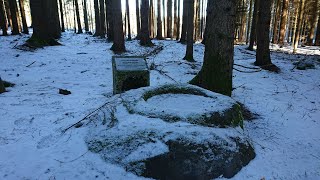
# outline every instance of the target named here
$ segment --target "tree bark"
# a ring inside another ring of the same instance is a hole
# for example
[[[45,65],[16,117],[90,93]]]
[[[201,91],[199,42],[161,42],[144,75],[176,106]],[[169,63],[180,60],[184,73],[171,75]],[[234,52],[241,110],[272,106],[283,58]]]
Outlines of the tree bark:
[[[95,32],[94,36],[101,36],[102,32],[101,34],[101,25],[99,5],[99,0],[94,0],[94,4],[95,18],[95,28],[96,32]]]
[[[250,32],[252,21],[251,22],[252,16],[252,12],[253,0],[250,0],[250,2],[249,7],[250,5],[249,10],[248,25],[247,33],[246,38],[246,44],[248,44],[249,40]]]
[[[167,38],[172,38],[172,0],[168,0],[167,3]]]
[[[195,20],[194,24],[195,28],[194,39],[196,41],[200,39],[200,0],[195,0]]]
[[[149,29],[150,37],[153,38],[154,38],[154,9],[153,0],[150,0],[149,16]]]
[[[173,36],[175,36],[176,38],[177,30],[178,23],[177,20],[178,16],[177,11],[178,13],[177,9],[178,5],[177,2],[178,4],[178,0],[174,0],[174,13],[173,11],[174,16],[173,19],[174,17],[173,23],[174,21],[173,32]]]
[[[273,28],[273,34],[272,43],[277,44],[278,42],[278,33],[279,35],[278,30],[279,20],[280,14],[281,0],[277,0],[276,8],[275,17]]]
[[[78,0],[74,0],[75,5],[76,9],[76,15],[78,30],[77,32],[78,34],[83,33],[81,23],[79,9]]]
[[[249,45],[247,49],[253,51],[253,47],[257,37],[256,38],[257,34],[256,36],[256,30],[258,19],[259,4],[260,0],[255,0],[254,3],[254,9],[253,13],[251,29],[250,36],[250,40]]]
[[[183,0],[183,10],[182,25],[182,29],[181,34],[180,43],[184,44],[186,42],[187,28],[187,14],[188,14],[186,5],[187,3],[185,2],[189,0]]]
[[[107,14],[108,20],[107,19],[108,25],[108,33],[107,31],[108,41],[110,42],[114,40],[114,28],[113,13],[113,8],[112,10],[113,4],[112,5],[113,1],[111,0],[107,0],[107,12],[108,16]]]
[[[13,29],[11,31],[13,36],[14,35],[20,34],[20,27],[18,17],[19,17],[17,4],[16,1],[17,0],[9,0],[9,5],[11,14],[12,26],[11,28]]]
[[[126,12],[127,16],[128,28],[128,40],[132,40],[131,34],[131,30],[130,17],[129,4],[128,0],[126,0]]]
[[[162,31],[162,20],[161,5],[161,0],[157,0],[157,15],[158,13],[157,20],[157,34],[156,38],[159,40],[163,40]]]
[[[12,27],[11,13],[10,10],[9,4],[9,0],[4,0],[5,9],[7,17],[8,22],[8,26],[11,27]]]
[[[112,50],[117,53],[120,53],[125,51],[125,46],[123,28],[122,14],[121,7],[121,1],[117,0],[112,0],[112,14],[114,30],[114,40],[111,49]]]
[[[139,10],[140,5],[139,0],[136,0],[136,14],[137,28],[137,39],[139,39],[139,35],[141,31],[141,27],[140,20],[141,22],[140,15],[140,8]]]
[[[200,71],[196,77],[192,79],[190,83],[212,91],[226,95],[231,96],[232,90],[232,74],[234,47],[234,36],[235,24],[236,10],[237,0],[217,0],[213,1],[209,0],[208,2],[207,15],[207,25],[209,25],[206,29],[207,33],[205,47],[204,60],[203,65]]]
[[[32,17],[33,32],[32,37],[26,42],[34,46],[40,47],[50,45],[60,45],[54,39],[60,38],[61,34],[60,22],[59,20],[58,5],[56,0],[49,0],[45,1],[41,0],[30,0],[31,17]]]
[[[149,9],[149,0],[142,0],[141,3],[141,28],[140,41],[140,45],[145,46],[153,46],[153,42],[152,44],[149,34],[150,36],[149,27],[149,21],[148,17]]]
[[[5,14],[5,8],[3,0],[0,0],[0,28],[2,29],[3,33],[2,35],[7,36],[5,35],[9,35],[7,33],[8,27],[7,20]]]
[[[283,0],[282,7],[282,11],[280,25],[279,42],[279,43],[281,47],[284,46],[284,42],[286,31],[286,27],[288,15],[289,0]]]
[[[63,5],[62,0],[59,0],[60,14],[61,27],[61,31],[64,32],[65,32],[65,27],[64,18]]]
[[[25,11],[24,4],[24,0],[19,0],[19,3],[21,18],[23,30],[22,32],[25,34],[29,34],[28,26],[27,25]]]
[[[293,48],[293,53],[296,53],[300,38],[301,28],[303,23],[304,7],[305,0],[300,0],[299,13],[298,18],[298,22],[296,27],[296,31],[294,39]]]
[[[180,9],[181,3],[180,5],[180,0],[178,0],[178,4],[177,13],[178,14],[177,19],[177,29],[176,40],[178,41],[180,38]]]
[[[307,41],[307,45],[312,45],[313,43],[315,31],[317,23],[318,8],[318,4],[319,0],[314,0],[312,10],[312,15],[311,22],[310,26],[311,26],[308,36]]]
[[[258,23],[257,24],[257,45],[256,60],[254,64],[258,66],[263,66],[272,64],[271,62],[269,44],[270,43],[269,36],[270,31],[271,11],[271,0],[261,0],[259,3]]]
[[[106,25],[105,12],[105,8],[104,4],[105,6],[104,0],[99,0],[100,6],[100,29],[101,27],[100,32],[101,33],[100,36],[101,38],[105,38],[106,30]]]
[[[315,44],[316,46],[320,46],[320,14],[319,12],[318,19],[317,28],[316,35]]]
[[[193,51],[194,33],[194,10],[195,0],[187,0],[186,3],[187,3],[186,5],[188,14],[187,15],[187,41],[186,54],[184,58],[182,59],[189,61],[189,62],[193,62],[194,60],[193,55]]]
[[[89,32],[89,28],[88,17],[87,2],[86,0],[83,0],[83,11],[84,17],[85,31],[87,34]]]

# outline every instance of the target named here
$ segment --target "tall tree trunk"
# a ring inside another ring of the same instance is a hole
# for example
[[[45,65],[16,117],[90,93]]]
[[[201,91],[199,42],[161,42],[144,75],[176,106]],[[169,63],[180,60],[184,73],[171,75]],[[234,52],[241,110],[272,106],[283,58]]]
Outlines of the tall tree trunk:
[[[313,43],[315,31],[317,23],[318,8],[318,4],[319,0],[314,0],[312,8],[312,15],[311,22],[311,26],[308,36],[307,41],[307,45],[312,45]]]
[[[153,42],[152,44],[149,34],[150,36],[149,27],[149,21],[148,17],[149,9],[149,0],[142,0],[141,3],[141,28],[140,41],[140,45],[145,46],[153,46]]]
[[[153,38],[154,38],[154,9],[153,0],[150,0],[149,16],[149,29],[150,37]]]
[[[177,28],[178,24],[177,20],[178,16],[177,11],[178,13],[177,9],[178,5],[177,2],[178,4],[178,0],[174,0],[174,13],[173,11],[174,16],[173,19],[174,17],[173,23],[174,21],[173,32],[173,36],[176,36],[177,32]]]
[[[254,9],[253,13],[251,29],[250,36],[250,40],[249,45],[247,49],[252,51],[253,49],[253,47],[257,37],[256,30],[258,20],[258,16],[260,0],[255,0],[254,3]]]
[[[61,34],[60,22],[59,20],[58,5],[56,0],[49,0],[45,1],[41,0],[30,0],[31,18],[32,16],[33,32],[32,36],[27,42],[30,44],[34,46],[38,46],[39,47],[49,45],[60,45],[54,39],[60,38]]]
[[[114,28],[113,13],[113,3],[112,5],[113,1],[111,0],[107,0],[107,13],[108,18],[107,22],[109,23],[108,26],[108,33],[107,31],[108,41],[110,42],[114,40]]]
[[[20,34],[20,27],[18,17],[19,17],[17,4],[16,1],[17,0],[10,0],[9,2],[10,12],[11,12],[12,26],[11,28],[13,29],[11,31],[13,36],[14,35]]]
[[[279,20],[280,14],[281,0],[277,0],[277,1],[276,7],[275,18],[273,26],[273,34],[272,43],[277,44],[278,42],[278,33],[279,35],[278,30]]]
[[[187,10],[187,6],[186,5],[188,0],[183,0],[183,11],[182,24],[182,28],[180,42],[184,44],[186,42],[187,28],[187,20],[188,22],[187,18],[188,14]]]
[[[87,0],[83,0],[83,13],[84,17],[85,31],[86,33],[89,32],[89,28],[88,17],[87,2]]]
[[[101,22],[100,18],[99,5],[99,0],[94,0],[94,4],[95,16],[95,27],[96,31],[94,35],[95,36],[100,36],[102,34],[101,31]]]
[[[172,0],[168,0],[167,3],[167,38],[172,38]]]
[[[279,43],[281,47],[284,45],[284,41],[286,32],[286,27],[288,16],[288,10],[289,4],[289,0],[283,0],[282,7],[282,11],[280,25],[280,26]]]
[[[256,60],[254,64],[258,66],[264,66],[272,64],[271,62],[269,44],[270,43],[269,36],[270,31],[271,11],[271,0],[261,0],[259,3],[258,23],[257,24],[257,45]]]
[[[76,17],[76,13],[75,10],[76,12],[75,0],[73,0],[73,4],[72,2],[73,6],[73,15],[74,29],[74,33],[77,33],[76,29],[77,29],[76,25],[77,25]]]
[[[139,39],[139,35],[141,31],[141,24],[140,21],[141,23],[140,14],[140,8],[139,10],[140,5],[139,0],[136,0],[136,15],[137,29],[137,39]]]
[[[200,71],[196,77],[192,79],[190,83],[212,91],[226,95],[231,96],[232,90],[232,74],[234,47],[234,36],[235,24],[236,10],[237,0],[232,0],[228,1],[222,0],[209,0],[207,10],[207,25],[206,31],[207,33],[205,47],[204,60],[203,65]]]
[[[166,19],[167,13],[166,15],[165,4],[165,0],[162,0],[162,6],[163,12],[162,10],[163,14],[163,26],[164,38],[166,35],[166,31],[167,33],[166,28],[167,30],[166,24],[167,20]]]
[[[112,50],[117,53],[120,53],[125,51],[125,45],[123,29],[122,13],[121,8],[121,1],[117,0],[112,0],[112,10],[113,10],[112,14],[114,30],[114,40],[111,49]]]
[[[64,17],[64,12],[63,11],[64,7],[62,1],[63,0],[59,0],[60,14],[61,27],[61,31],[64,32],[65,32],[65,28]]]
[[[131,34],[131,30],[130,17],[129,4],[128,0],[126,0],[126,12],[127,16],[128,28],[128,40],[132,40]]]
[[[75,5],[76,9],[76,16],[78,28],[77,34],[78,32],[78,34],[83,33],[81,23],[79,9],[78,0],[74,0]]]
[[[316,46],[320,46],[320,14],[319,12],[318,19],[317,28],[316,35],[315,44]]]
[[[195,13],[196,11],[195,16],[195,23],[194,21],[195,29],[194,40],[196,41],[200,39],[200,0],[195,0]]]
[[[7,33],[8,28],[7,21],[5,14],[5,9],[3,0],[0,0],[0,28],[2,29],[3,33],[2,35],[7,36],[5,35],[9,35]]]
[[[10,10],[9,4],[9,0],[4,0],[5,9],[7,17],[8,22],[8,26],[11,27],[12,27],[11,13]]]
[[[19,3],[21,18],[23,30],[22,32],[25,34],[29,34],[28,26],[27,25],[25,11],[24,4],[24,0],[19,0]]]
[[[180,38],[180,9],[181,3],[180,5],[180,0],[178,0],[177,16],[177,29],[176,40],[178,41]]]
[[[163,40],[162,31],[162,20],[161,5],[161,0],[157,0],[157,15],[158,13],[157,20],[157,37],[155,37],[159,40]]]
[[[252,11],[253,1],[255,0],[250,0],[250,2],[249,7],[250,5],[249,10],[248,25],[246,39],[246,44],[248,44],[249,40],[250,32],[252,21],[251,22],[252,16]]]
[[[300,38],[301,28],[303,23],[304,7],[305,0],[300,0],[299,13],[298,17],[298,21],[296,29],[295,37],[294,38],[293,49],[293,53],[296,53]]]
[[[246,37],[246,27],[247,13],[246,6],[247,2],[246,1],[248,0],[242,0],[242,4],[240,5],[241,9],[240,19],[241,24],[239,28],[240,28],[239,31],[239,42],[245,42],[246,38],[245,35]]]
[[[189,62],[193,62],[194,61],[193,56],[193,51],[194,33],[194,10],[195,0],[188,0],[186,1],[187,5],[186,6],[188,10],[186,11],[188,12],[187,17],[187,41],[186,54],[184,58],[182,59],[189,61]]]
[[[104,4],[105,6],[104,0],[99,0],[100,6],[100,28],[101,28],[100,32],[101,32],[100,36],[103,38],[105,38],[106,30],[106,24],[105,13],[105,9]]]
[[[293,25],[293,30],[291,40],[292,38],[291,42],[292,40],[292,44],[293,46],[295,42],[295,38],[297,30],[297,25],[299,17],[299,7],[300,3],[298,2],[301,0],[293,0],[294,8],[294,20],[295,18]]]

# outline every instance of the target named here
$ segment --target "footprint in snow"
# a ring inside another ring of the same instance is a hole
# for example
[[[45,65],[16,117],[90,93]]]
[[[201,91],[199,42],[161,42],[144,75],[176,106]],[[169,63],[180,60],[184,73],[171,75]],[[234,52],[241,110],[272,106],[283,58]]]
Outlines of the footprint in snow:
[[[47,148],[57,143],[57,142],[61,136],[62,135],[54,135],[52,134],[44,137],[38,142],[37,147],[38,149]]]

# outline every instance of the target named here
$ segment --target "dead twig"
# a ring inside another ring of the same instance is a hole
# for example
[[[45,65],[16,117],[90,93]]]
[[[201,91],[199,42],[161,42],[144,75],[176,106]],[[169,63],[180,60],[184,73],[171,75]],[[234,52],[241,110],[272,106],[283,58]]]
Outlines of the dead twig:
[[[35,63],[37,61],[33,61],[32,63],[26,66],[27,67],[29,67]]]
[[[90,151],[88,149],[87,151],[78,157],[72,160],[68,161],[62,161],[57,159],[53,159],[61,163],[70,163],[75,161],[79,159],[85,155]]]

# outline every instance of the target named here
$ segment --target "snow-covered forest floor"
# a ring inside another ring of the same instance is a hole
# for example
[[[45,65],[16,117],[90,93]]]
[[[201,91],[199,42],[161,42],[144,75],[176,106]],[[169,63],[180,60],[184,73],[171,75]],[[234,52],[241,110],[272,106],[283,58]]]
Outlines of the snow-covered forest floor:
[[[0,75],[2,79],[17,84],[13,87],[7,88],[8,92],[0,94],[0,179],[116,179],[144,179],[126,171],[117,165],[108,163],[102,160],[100,156],[89,151],[84,141],[88,128],[72,128],[62,134],[62,131],[77,122],[109,100],[112,95],[112,75],[111,58],[114,54],[109,50],[112,44],[100,39],[94,38],[88,35],[78,35],[70,33],[64,33],[60,41],[64,46],[44,47],[33,52],[20,50],[16,48],[25,42],[28,36],[16,36],[0,37]],[[241,66],[252,67],[255,60],[255,52],[247,51],[243,45],[236,45],[235,50],[235,68],[244,72],[234,71],[234,89],[232,98],[243,104],[254,113],[259,114],[255,120],[245,121],[244,130],[252,140],[257,156],[232,179],[320,179],[320,55],[320,49],[316,47],[301,47],[296,55],[291,54],[290,47],[280,48],[272,45],[272,60],[282,71],[278,74],[262,70],[244,68]],[[126,42],[127,51],[124,55],[150,55],[147,60],[151,69],[151,86],[167,83],[187,83],[200,69],[202,64],[204,49],[203,44],[195,44],[194,50],[195,63],[189,63],[183,60],[185,52],[185,46],[175,41],[153,41],[157,45],[152,48],[146,48],[140,47],[137,41]],[[316,69],[297,70],[292,62],[305,60],[313,61]],[[58,93],[59,88],[70,90],[72,94],[65,96]],[[163,46],[163,50],[155,55],[150,52],[158,46]]]

